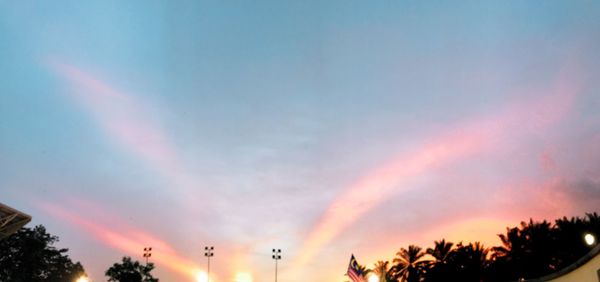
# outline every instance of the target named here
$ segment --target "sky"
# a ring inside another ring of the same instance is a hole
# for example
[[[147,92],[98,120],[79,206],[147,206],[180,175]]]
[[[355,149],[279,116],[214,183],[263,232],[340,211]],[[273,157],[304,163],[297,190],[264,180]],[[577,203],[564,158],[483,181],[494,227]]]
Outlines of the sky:
[[[278,267],[279,281],[343,281],[351,253],[367,267],[379,260],[392,260],[398,249],[414,244],[429,248],[435,240],[480,241],[489,247],[500,243],[496,235],[524,220],[579,216],[600,208],[600,15],[600,2],[582,1],[54,1],[0,1],[0,201],[33,216],[30,226],[41,224],[61,239],[57,246],[69,248],[69,257],[83,264],[92,281],[106,281],[103,271],[126,255],[142,261],[143,247],[153,247],[154,275],[164,281],[192,281],[207,268],[204,246],[215,246],[210,273],[212,281],[262,282],[274,279],[273,247],[283,250]]]

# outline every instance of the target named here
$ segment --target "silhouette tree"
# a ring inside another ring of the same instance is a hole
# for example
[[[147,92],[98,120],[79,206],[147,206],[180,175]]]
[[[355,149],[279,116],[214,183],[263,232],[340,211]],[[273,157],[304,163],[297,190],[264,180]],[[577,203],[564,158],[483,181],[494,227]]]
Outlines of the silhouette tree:
[[[492,268],[501,276],[503,280],[515,280],[523,278],[527,279],[536,278],[549,274],[557,270],[557,265],[556,248],[553,229],[550,223],[546,221],[534,222],[531,218],[529,222],[521,222],[521,226],[507,229],[507,235],[501,234],[499,236],[502,242],[503,246],[493,248],[493,259],[495,264]]]
[[[379,282],[388,282],[397,281],[394,277],[393,269],[389,267],[389,261],[378,261],[374,266],[372,270],[373,273],[379,277]]]
[[[574,217],[570,218],[564,217],[556,220],[553,225],[547,221],[535,222],[531,219],[527,222],[521,222],[520,227],[508,228],[506,234],[499,234],[503,246],[493,248],[492,262],[490,268],[490,276],[489,281],[500,281],[538,278],[560,270],[570,265],[587,253],[591,248],[584,243],[583,236],[587,233],[600,234],[600,217],[595,212],[583,218]]]
[[[584,220],[585,223],[590,226],[590,230],[588,230],[592,232],[596,232],[596,233],[600,231],[600,216],[598,213],[594,212],[595,213],[586,213],[586,216]]]
[[[451,254],[452,248],[454,244],[450,242],[446,242],[444,238],[442,240],[434,242],[434,248],[428,248],[426,252],[428,254],[429,254],[435,258],[435,263],[445,264],[447,261],[450,254]]]
[[[358,264],[358,269],[362,274],[365,278],[366,277],[373,271],[365,266],[367,265],[364,265]]]
[[[454,244],[450,242],[446,242],[443,238],[442,240],[434,242],[434,248],[428,248],[426,253],[432,256],[435,260],[431,262],[429,269],[426,275],[426,281],[441,281],[448,276],[451,269],[448,264],[448,260],[453,252],[453,248]]]
[[[498,235],[502,243],[501,245],[488,249],[478,242],[465,245],[461,243],[455,245],[442,239],[434,242],[434,247],[427,249],[426,254],[432,257],[432,260],[427,260],[424,253],[420,247],[411,245],[406,249],[402,248],[397,253],[393,261],[394,265],[389,270],[387,262],[379,261],[372,270],[380,277],[380,281],[405,281],[409,282],[426,281],[443,281],[488,282],[515,281],[523,279],[535,279],[551,274],[571,265],[589,252],[597,243],[592,246],[587,245],[584,240],[584,236],[589,233],[600,237],[600,216],[596,213],[587,213],[583,218],[575,217],[569,218],[565,217],[555,220],[554,224],[547,221],[536,222],[531,219],[521,222],[519,226],[506,229],[506,233]],[[384,273],[394,274],[382,279]]]
[[[122,257],[122,263],[116,263],[107,270],[104,274],[110,279],[107,281],[116,282],[158,282],[159,280],[153,277],[150,272],[154,269],[154,264],[149,262],[146,266],[137,261],[134,262],[130,257]]]
[[[450,273],[451,281],[477,282],[485,280],[484,279],[489,262],[487,258],[490,251],[478,242],[463,245],[462,243],[457,244],[456,249],[448,256],[448,263],[451,270]]]
[[[74,281],[80,276],[85,275],[84,269],[79,262],[73,263],[66,253],[69,249],[57,249],[52,245],[60,240],[57,236],[50,235],[42,225],[38,225],[33,228],[23,228],[9,237],[0,241],[0,281],[23,282],[30,282],[47,281],[51,282]]]
[[[600,235],[600,216],[596,213],[587,213],[584,218],[573,217],[569,219],[564,217],[555,221],[553,233],[554,233],[554,247],[556,260],[555,262],[557,270],[563,268],[571,264],[591,250],[590,247],[583,241],[583,236],[588,233]]]
[[[402,281],[411,282],[416,282],[421,281],[422,276],[425,272],[428,261],[423,259],[425,254],[422,250],[422,248],[414,245],[409,245],[408,249],[402,248],[396,253],[396,257],[393,261],[394,265],[393,267],[394,271],[394,278],[399,279]]]

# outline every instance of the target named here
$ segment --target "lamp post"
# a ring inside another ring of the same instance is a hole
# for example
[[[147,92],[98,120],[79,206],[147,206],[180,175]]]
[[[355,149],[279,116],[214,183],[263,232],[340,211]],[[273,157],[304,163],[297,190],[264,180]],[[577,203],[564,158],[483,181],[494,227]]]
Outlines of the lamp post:
[[[207,258],[207,264],[208,262],[207,271],[207,282],[210,282],[210,259],[213,255],[214,257],[214,246],[209,246],[211,247],[205,246],[205,254],[204,254]]]
[[[596,239],[594,235],[590,233],[586,233],[584,236],[584,240],[588,246],[593,246],[596,241]]]
[[[146,247],[145,249],[144,247],[144,252],[143,257],[144,257],[146,261],[146,265],[148,264],[148,260],[151,255],[152,247]]]
[[[272,257],[275,261],[275,282],[277,282],[277,274],[278,260],[282,259],[281,258],[281,249],[274,249],[272,250],[273,254]]]

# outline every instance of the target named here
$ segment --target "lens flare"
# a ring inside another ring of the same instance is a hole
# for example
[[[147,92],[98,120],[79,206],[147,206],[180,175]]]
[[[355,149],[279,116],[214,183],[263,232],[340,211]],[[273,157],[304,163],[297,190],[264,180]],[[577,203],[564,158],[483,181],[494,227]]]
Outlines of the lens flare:
[[[238,273],[237,275],[236,273],[235,280],[233,281],[238,282],[252,282],[253,280],[251,275],[247,273]]]
[[[196,282],[208,282],[208,276],[206,272],[202,271],[197,271],[196,274]]]

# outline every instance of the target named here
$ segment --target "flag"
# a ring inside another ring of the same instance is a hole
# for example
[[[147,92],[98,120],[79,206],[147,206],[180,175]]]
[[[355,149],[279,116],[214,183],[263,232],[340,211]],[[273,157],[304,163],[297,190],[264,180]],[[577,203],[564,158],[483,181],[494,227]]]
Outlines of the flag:
[[[361,271],[357,262],[353,254],[352,254],[348,268],[347,273],[347,274],[351,279],[354,282],[365,282],[362,271]]]

